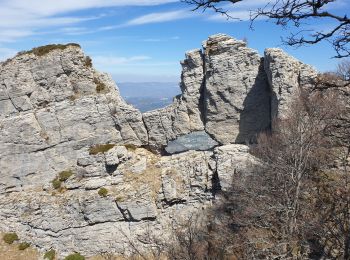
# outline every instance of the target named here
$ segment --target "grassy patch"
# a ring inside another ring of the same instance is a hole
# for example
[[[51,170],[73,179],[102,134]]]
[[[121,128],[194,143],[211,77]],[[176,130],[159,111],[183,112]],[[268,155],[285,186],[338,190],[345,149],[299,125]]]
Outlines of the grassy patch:
[[[75,43],[69,43],[64,45],[62,44],[52,44],[38,47],[36,48],[31,49],[33,50],[20,52],[19,51],[18,55],[29,54],[33,53],[34,54],[37,56],[43,56],[49,53],[54,50],[63,50],[70,46],[79,47],[80,49],[80,45]]]
[[[19,240],[18,235],[15,233],[6,233],[5,235],[4,233],[3,239],[5,243],[9,244],[13,244],[14,242]]]
[[[52,183],[52,187],[55,189],[57,189],[61,188],[61,186],[62,182],[56,177],[51,183]]]
[[[56,251],[52,249],[48,251],[44,254],[44,259],[53,260],[54,260],[56,255]]]
[[[66,181],[74,174],[72,170],[67,170],[59,173],[58,176],[56,176],[54,180],[51,181],[52,187],[57,190],[61,189],[62,191],[62,183]]]
[[[54,260],[56,255],[56,251],[52,249],[48,251],[44,254],[44,259],[53,260]]]
[[[79,253],[76,253],[72,254],[64,258],[64,260],[85,260],[85,257],[83,256]]]
[[[30,247],[30,244],[26,242],[23,242],[19,244],[18,247],[19,250],[24,250]]]
[[[108,194],[108,190],[105,188],[101,188],[98,190],[98,194],[103,197],[106,197]]]
[[[73,174],[72,170],[68,170],[60,172],[58,177],[59,181],[63,182],[69,179],[74,173]]]
[[[108,151],[114,147],[116,145],[114,144],[99,144],[94,146],[89,149],[89,154],[92,155],[96,155],[100,153],[104,153]]]
[[[126,144],[125,146],[128,151],[130,151],[134,152],[138,147],[136,145],[130,144]]]

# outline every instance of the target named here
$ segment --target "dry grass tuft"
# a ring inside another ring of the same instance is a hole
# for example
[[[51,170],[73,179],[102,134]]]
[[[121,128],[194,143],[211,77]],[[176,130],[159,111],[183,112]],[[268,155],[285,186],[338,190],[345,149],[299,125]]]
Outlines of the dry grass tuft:
[[[108,151],[114,147],[115,147],[115,144],[98,144],[100,145],[96,145],[92,147],[90,147],[89,152],[90,155],[96,155],[100,153],[104,153]]]

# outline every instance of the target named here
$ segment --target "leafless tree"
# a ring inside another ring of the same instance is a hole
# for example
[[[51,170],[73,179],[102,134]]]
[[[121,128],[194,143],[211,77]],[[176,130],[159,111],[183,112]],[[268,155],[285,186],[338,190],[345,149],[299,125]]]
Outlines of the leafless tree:
[[[337,106],[337,96],[327,92],[302,93],[291,102],[289,108],[290,113],[283,119],[274,123],[274,132],[262,134],[258,137],[258,144],[251,150],[261,161],[251,175],[234,177],[232,188],[226,195],[221,206],[217,211],[233,236],[231,249],[239,259],[272,259],[307,258],[313,249],[309,243],[315,235],[312,228],[317,226],[316,197],[314,191],[317,187],[314,176],[320,171],[328,168],[335,158],[336,153],[332,152],[335,145],[333,137],[327,134],[335,116],[340,112]]]
[[[343,80],[348,81],[350,80],[350,60],[348,59],[342,61],[338,64],[336,74],[342,78]]]
[[[324,170],[318,175],[314,176],[317,188],[317,192],[314,196],[316,200],[314,211],[317,212],[312,233],[323,256],[330,258],[345,259],[350,259],[350,174],[349,170],[350,162],[350,97],[349,80],[350,62],[344,61],[339,64],[336,72],[332,74],[328,73],[322,76],[316,85],[314,91],[321,92],[326,95],[333,94],[337,99],[332,103],[336,105],[338,113],[332,119],[326,132],[326,135],[333,139],[337,152],[337,158],[332,169]]]
[[[231,244],[227,230],[220,229],[218,224],[212,223],[211,218],[215,218],[213,214],[209,214],[210,211],[189,214],[188,218],[177,219],[176,223],[173,223],[168,230],[169,234],[160,236],[154,232],[149,228],[135,240],[129,238],[124,234],[128,241],[128,247],[131,251],[130,259],[138,259],[149,260],[160,259],[183,260],[194,260],[205,259],[209,260],[226,259],[230,254],[230,250],[227,250]]]
[[[350,57],[350,49],[349,45],[350,37],[350,20],[345,13],[342,15],[338,15],[329,11],[329,7],[334,3],[340,1],[334,0],[271,0],[266,2],[265,6],[251,11],[251,20],[252,22],[259,18],[264,17],[271,20],[278,25],[284,27],[291,25],[299,29],[297,33],[292,33],[283,41],[290,46],[298,46],[306,44],[316,44],[322,41],[327,41],[331,43],[336,53],[335,58]],[[230,15],[229,8],[234,8],[236,3],[243,2],[249,2],[249,0],[182,0],[182,1],[195,7],[192,9],[197,10],[201,9],[204,11],[210,9],[225,16],[229,19],[236,19]],[[307,21],[320,19],[334,22],[334,26],[328,30],[304,29],[303,28]]]

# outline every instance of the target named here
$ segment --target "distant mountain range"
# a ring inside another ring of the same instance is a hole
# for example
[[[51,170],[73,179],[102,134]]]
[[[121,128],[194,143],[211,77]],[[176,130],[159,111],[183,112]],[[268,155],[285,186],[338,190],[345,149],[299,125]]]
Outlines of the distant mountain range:
[[[174,82],[166,82],[168,83],[160,82],[145,82],[141,83],[127,82],[117,83],[118,87],[123,98],[130,104],[137,108],[142,112],[144,112],[164,107],[172,103],[174,96],[181,94],[180,88],[178,83]]]

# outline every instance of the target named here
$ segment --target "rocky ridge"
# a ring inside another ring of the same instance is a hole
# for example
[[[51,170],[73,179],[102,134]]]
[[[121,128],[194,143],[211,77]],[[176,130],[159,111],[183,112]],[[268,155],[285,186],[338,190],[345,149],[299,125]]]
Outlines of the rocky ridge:
[[[166,235],[168,224],[181,218],[212,203],[218,191],[227,189],[235,172],[241,171],[247,174],[256,161],[249,153],[249,148],[241,143],[253,142],[256,134],[271,127],[271,120],[283,116],[286,107],[293,94],[315,77],[316,73],[312,68],[296,60],[278,49],[266,49],[264,58],[240,41],[226,35],[213,35],[203,44],[203,48],[188,52],[182,63],[181,87],[182,95],[176,97],[170,106],[142,114],[122,99],[114,82],[107,74],[97,72],[92,66],[91,61],[76,44],[51,46],[47,52],[44,46],[18,55],[12,59],[0,64],[0,194],[0,231],[15,231],[28,241],[42,250],[57,249],[63,256],[75,250],[89,256],[108,251],[122,254],[127,249],[129,239],[137,241],[137,237],[150,227],[155,232]],[[205,131],[220,146],[208,151],[189,151],[169,156],[162,156],[160,152],[172,140],[197,131]],[[106,188],[107,194],[99,194],[100,188]]]

